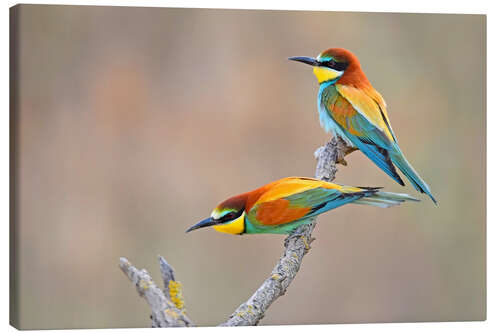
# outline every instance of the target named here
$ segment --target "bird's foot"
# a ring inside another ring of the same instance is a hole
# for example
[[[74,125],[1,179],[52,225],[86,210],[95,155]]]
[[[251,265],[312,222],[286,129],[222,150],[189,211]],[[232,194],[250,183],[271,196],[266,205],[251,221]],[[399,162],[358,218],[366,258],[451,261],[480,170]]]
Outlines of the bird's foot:
[[[336,162],[336,163],[341,164],[344,166],[347,166],[347,162],[346,161],[343,157],[339,157]]]

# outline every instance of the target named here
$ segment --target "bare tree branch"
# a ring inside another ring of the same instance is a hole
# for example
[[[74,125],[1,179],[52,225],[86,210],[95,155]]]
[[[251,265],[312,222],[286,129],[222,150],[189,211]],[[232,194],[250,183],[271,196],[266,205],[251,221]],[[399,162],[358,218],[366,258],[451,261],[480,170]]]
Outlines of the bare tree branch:
[[[311,244],[314,239],[311,235],[316,225],[315,218],[310,218],[311,222],[303,225],[299,227],[285,239],[285,251],[274,268],[271,274],[250,298],[244,303],[239,306],[226,322],[219,326],[242,326],[257,325],[264,316],[265,312],[269,307],[278,297],[282,296],[295,277],[299,270],[304,256],[308,253]],[[315,158],[317,159],[316,178],[326,181],[333,181],[337,170],[335,163],[343,161],[343,157],[353,150],[342,141],[333,138],[325,146],[317,149],[315,153]]]
[[[179,296],[182,301],[182,294],[180,290],[180,284],[173,279],[173,270],[163,258],[159,256],[161,270],[165,286],[165,292],[158,288],[149,274],[146,270],[139,270],[135,267],[125,258],[120,258],[120,268],[126,274],[129,279],[136,287],[137,291],[141,297],[145,298],[152,311],[151,320],[152,318],[152,327],[173,327],[194,326],[192,322],[185,313],[184,303],[178,301]]]
[[[300,226],[285,238],[285,251],[272,271],[271,274],[248,300],[239,306],[226,322],[219,326],[242,326],[257,325],[271,304],[278,298],[284,294],[298,272],[304,257],[308,252],[311,244],[314,239],[311,235],[316,225],[315,218],[311,218],[309,223]],[[133,266],[124,258],[120,258],[120,266],[122,270],[136,286],[139,295],[145,298],[152,310],[153,327],[195,326],[185,313],[184,303],[180,283],[175,280],[173,269],[164,258],[159,257],[161,273],[164,284],[164,291],[159,289],[145,269],[140,271]],[[317,161],[315,178],[326,181],[333,181],[337,172],[336,163],[346,164],[344,157],[355,149],[340,139],[333,138],[323,147],[318,148],[314,154]]]

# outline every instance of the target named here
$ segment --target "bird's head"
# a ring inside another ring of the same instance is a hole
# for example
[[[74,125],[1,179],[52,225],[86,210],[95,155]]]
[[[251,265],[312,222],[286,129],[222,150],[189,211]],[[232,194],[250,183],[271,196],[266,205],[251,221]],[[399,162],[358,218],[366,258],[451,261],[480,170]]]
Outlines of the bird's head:
[[[189,228],[186,232],[209,226],[213,226],[214,229],[220,232],[234,234],[241,234],[245,232],[245,217],[246,195],[240,195],[228,199],[218,205],[212,212],[210,217],[204,220],[203,220]]]
[[[330,82],[328,81],[336,82],[346,73],[355,71],[356,69],[360,68],[359,62],[354,54],[346,49],[338,48],[331,48],[319,54],[316,58],[304,57],[292,57],[288,59],[314,66],[313,71],[317,78],[319,83]]]

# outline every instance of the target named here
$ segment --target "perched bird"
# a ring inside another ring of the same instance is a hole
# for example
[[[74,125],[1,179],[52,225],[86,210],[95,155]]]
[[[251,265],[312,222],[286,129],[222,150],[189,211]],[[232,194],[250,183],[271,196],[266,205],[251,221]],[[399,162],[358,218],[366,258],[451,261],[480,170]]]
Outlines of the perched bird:
[[[397,182],[404,187],[404,182],[398,174],[395,167],[396,165],[418,191],[425,193],[436,203],[429,187],[413,168],[402,153],[389,120],[384,99],[373,87],[362,71],[360,63],[354,54],[346,49],[338,48],[331,48],[319,54],[316,59],[307,57],[293,57],[288,59],[314,66],[313,71],[320,85],[318,96],[318,107],[320,122],[324,130],[340,137],[352,146],[360,150],[380,168]]]
[[[302,224],[309,222],[308,218],[315,216],[348,203],[363,204],[385,208],[397,205],[407,200],[414,201],[418,200],[406,194],[380,192],[378,188],[344,186],[311,178],[297,177],[289,177],[272,182],[255,190],[232,197],[219,204],[213,211],[210,217],[190,227],[186,232],[205,227],[212,226],[219,232],[234,234],[247,234],[264,233],[285,234],[289,233]]]

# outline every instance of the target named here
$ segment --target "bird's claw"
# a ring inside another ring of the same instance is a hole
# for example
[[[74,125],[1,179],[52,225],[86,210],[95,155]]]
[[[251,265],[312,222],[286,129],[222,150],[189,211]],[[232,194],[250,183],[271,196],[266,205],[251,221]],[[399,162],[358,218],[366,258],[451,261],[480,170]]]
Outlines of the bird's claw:
[[[338,164],[342,164],[343,166],[347,166],[347,164],[346,160],[342,157],[341,159],[340,157],[337,161]]]

